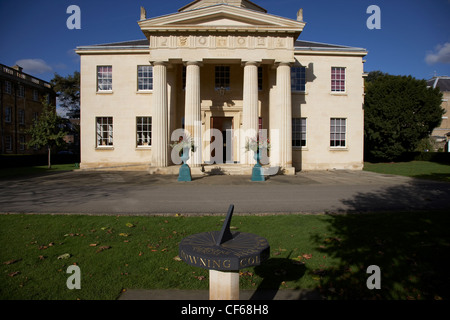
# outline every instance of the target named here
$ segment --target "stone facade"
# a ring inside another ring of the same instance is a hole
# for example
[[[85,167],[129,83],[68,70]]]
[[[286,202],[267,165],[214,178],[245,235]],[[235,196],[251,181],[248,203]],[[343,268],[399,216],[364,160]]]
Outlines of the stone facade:
[[[363,58],[368,52],[364,49],[297,40],[306,24],[301,15],[295,20],[275,16],[250,1],[222,1],[206,0],[192,2],[173,14],[147,19],[145,10],[141,9],[141,19],[138,23],[147,39],[102,45],[77,47],[77,52],[81,57],[81,169],[108,167],[143,169],[167,168],[176,163],[170,145],[178,137],[172,134],[181,127],[187,130],[196,143],[188,163],[193,167],[222,162],[247,170],[255,161],[250,153],[245,151],[246,141],[264,130],[272,145],[265,165],[280,168],[290,175],[299,170],[351,169],[360,170],[363,166]],[[142,144],[142,137],[150,137],[151,141]]]

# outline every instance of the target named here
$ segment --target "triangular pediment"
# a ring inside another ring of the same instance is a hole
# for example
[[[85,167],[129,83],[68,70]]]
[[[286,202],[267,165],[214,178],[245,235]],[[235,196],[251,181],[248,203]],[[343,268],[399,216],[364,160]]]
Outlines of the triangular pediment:
[[[252,2],[247,0],[196,0],[179,9],[180,12],[185,11],[197,9],[211,6],[221,4],[225,4],[244,8],[262,12],[267,13],[267,10]]]
[[[192,10],[184,11],[164,16],[139,21],[139,25],[144,33],[154,32],[175,31],[212,31],[216,30],[233,32],[238,31],[246,31],[250,32],[254,31],[261,32],[267,31],[276,32],[300,33],[305,25],[303,22],[281,17],[265,13],[225,4],[220,4]]]

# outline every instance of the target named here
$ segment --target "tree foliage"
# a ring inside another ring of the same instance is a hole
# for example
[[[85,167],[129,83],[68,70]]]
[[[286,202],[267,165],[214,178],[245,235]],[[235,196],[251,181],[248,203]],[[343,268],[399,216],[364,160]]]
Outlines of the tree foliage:
[[[65,144],[64,138],[66,134],[63,129],[61,116],[60,118],[56,112],[55,107],[48,103],[45,98],[42,100],[43,110],[39,117],[33,124],[27,133],[31,135],[31,138],[28,143],[28,147],[35,147],[39,148],[46,147],[48,152],[48,168],[51,168],[51,149],[56,146],[60,146]]]
[[[406,152],[413,152],[420,141],[429,136],[434,128],[440,125],[444,111],[441,106],[442,94],[438,89],[428,88],[425,80],[418,80],[410,76],[393,76],[377,71],[370,76],[366,84],[365,109],[365,140],[366,158],[373,160],[393,161]]]
[[[55,73],[54,78],[50,81],[54,89],[57,93],[57,96],[61,106],[67,110],[69,118],[78,119],[80,116],[80,73],[76,70],[73,75],[69,75],[65,77],[63,77]]]

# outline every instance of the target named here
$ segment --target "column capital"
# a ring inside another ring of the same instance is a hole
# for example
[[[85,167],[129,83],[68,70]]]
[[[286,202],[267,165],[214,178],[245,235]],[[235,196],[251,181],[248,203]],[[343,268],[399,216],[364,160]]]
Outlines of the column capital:
[[[242,64],[242,66],[255,66],[259,67],[261,63],[256,61],[243,61]]]
[[[182,63],[186,66],[193,65],[201,67],[203,66],[203,63],[199,61],[187,61]]]
[[[292,62],[288,62],[282,61],[283,62],[279,62],[275,63],[276,68],[277,67],[282,66],[286,66],[290,67],[294,64]]]
[[[150,61],[150,64],[153,66],[167,66],[168,64],[168,62],[166,61]]]

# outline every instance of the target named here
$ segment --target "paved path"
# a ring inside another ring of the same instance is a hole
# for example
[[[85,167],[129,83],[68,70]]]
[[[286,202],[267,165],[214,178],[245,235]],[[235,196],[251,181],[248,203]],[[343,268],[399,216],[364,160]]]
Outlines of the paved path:
[[[144,172],[73,171],[41,176],[4,180],[0,180],[0,212],[22,213],[83,214],[218,214],[226,214],[229,204],[234,203],[236,214],[312,213],[335,212],[358,212],[399,210],[450,209],[450,183],[445,183],[360,171],[332,171],[299,173],[295,176],[272,176],[265,182],[251,182],[248,176],[227,176],[223,175],[195,177],[193,182],[178,182],[176,176],[166,176],[150,175]]]

